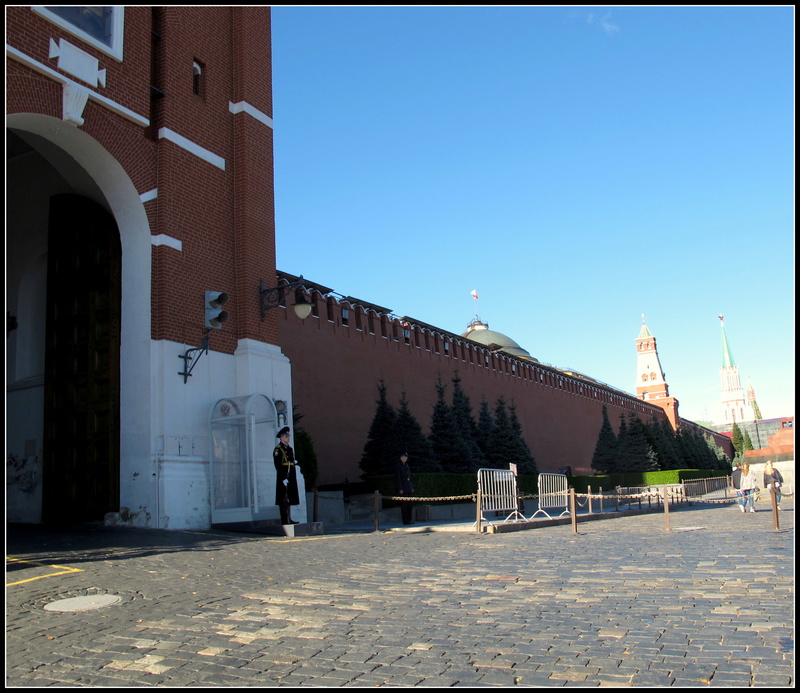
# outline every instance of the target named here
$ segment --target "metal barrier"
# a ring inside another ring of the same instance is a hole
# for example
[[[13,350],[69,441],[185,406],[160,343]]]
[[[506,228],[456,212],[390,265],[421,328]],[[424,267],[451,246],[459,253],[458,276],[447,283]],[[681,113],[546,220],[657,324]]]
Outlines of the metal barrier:
[[[550,518],[552,517],[543,508],[564,508],[558,517],[569,514],[569,497],[567,476],[562,474],[553,474],[543,473],[538,475],[539,507],[535,513],[530,517],[531,521],[537,514],[541,513]]]
[[[489,522],[484,513],[491,512],[510,513],[502,522],[508,522],[513,518],[517,520],[525,520],[524,515],[519,512],[516,474],[512,470],[490,469],[478,469],[478,488],[480,492],[481,503],[480,511],[482,520]]]
[[[729,476],[722,476],[720,477],[712,477],[700,479],[683,481],[684,493],[685,497],[690,498],[698,498],[704,500],[726,500],[730,498],[734,495],[730,490],[731,483]]]

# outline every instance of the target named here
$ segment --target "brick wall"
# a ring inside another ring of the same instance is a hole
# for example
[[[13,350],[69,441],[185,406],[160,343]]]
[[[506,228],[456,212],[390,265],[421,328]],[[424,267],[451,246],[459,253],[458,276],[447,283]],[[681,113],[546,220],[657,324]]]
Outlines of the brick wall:
[[[535,457],[540,472],[553,472],[569,464],[575,473],[591,474],[590,464],[602,422],[602,406],[607,405],[610,422],[617,430],[621,413],[635,412],[645,422],[654,415],[660,420],[667,416],[661,408],[606,386],[568,376],[551,367],[502,356],[472,342],[411,324],[407,343],[401,322],[373,314],[371,331],[369,315],[360,307],[314,293],[315,315],[301,322],[289,307],[280,311],[280,345],[292,363],[293,399],[303,417],[302,425],[312,435],[319,458],[320,484],[359,480],[360,472],[358,465],[374,413],[379,378],[386,382],[390,402],[396,407],[403,391],[416,418],[427,432],[436,395],[434,385],[440,375],[447,388],[446,398],[451,401],[453,373],[457,371],[477,418],[481,399],[486,398],[492,410],[499,395],[516,405],[524,436]],[[350,310],[347,320],[343,319],[342,308]],[[443,346],[449,341],[449,357]]]
[[[104,146],[124,168],[140,195],[157,189],[157,197],[145,203],[152,234],[163,234],[182,243],[181,251],[167,245],[153,246],[152,305],[152,337],[198,345],[204,331],[204,290],[211,289],[229,292],[231,320],[212,335],[211,349],[233,354],[239,339],[250,338],[277,344],[276,318],[261,322],[258,309],[259,278],[273,286],[275,276],[272,128],[246,113],[231,114],[230,103],[245,102],[267,116],[272,117],[270,19],[269,7],[125,7],[124,60],[117,61],[25,7],[7,7],[7,33],[15,49],[58,73],[57,61],[48,57],[50,41],[63,39],[98,59],[100,68],[107,70],[106,86],[91,87],[93,91],[151,121],[149,127],[142,126],[89,99],[80,128]],[[7,60],[7,113],[38,113],[62,120],[62,85],[16,60]],[[158,134],[164,127],[224,161],[223,169]],[[203,65],[200,94],[193,89],[193,63]],[[151,84],[162,92],[164,97],[152,100]]]

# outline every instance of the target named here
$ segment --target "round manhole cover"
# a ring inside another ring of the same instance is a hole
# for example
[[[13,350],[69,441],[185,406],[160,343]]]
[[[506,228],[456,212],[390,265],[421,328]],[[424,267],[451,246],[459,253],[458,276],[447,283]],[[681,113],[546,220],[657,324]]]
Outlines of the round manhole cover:
[[[65,599],[47,604],[43,608],[49,611],[63,612],[82,611],[97,609],[117,603],[121,601],[121,597],[114,595],[92,595],[90,596],[83,596]]]

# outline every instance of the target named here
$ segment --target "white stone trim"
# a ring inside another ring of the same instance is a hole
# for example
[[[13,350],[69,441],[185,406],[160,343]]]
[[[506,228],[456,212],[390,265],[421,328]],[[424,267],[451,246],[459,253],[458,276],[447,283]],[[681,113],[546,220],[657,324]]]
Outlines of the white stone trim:
[[[99,68],[99,63],[98,59],[63,39],[56,40],[51,37],[50,42],[49,59],[58,58],[58,68],[68,73],[93,87],[101,86],[105,87],[107,71]]]
[[[88,98],[131,121],[144,127],[150,126],[150,120],[100,94],[79,84],[47,66],[33,59],[12,46],[6,44],[6,53],[7,57],[15,60],[59,83],[80,89],[85,89],[88,93]]]
[[[182,251],[182,241],[179,240],[165,234],[159,234],[151,237],[153,246],[165,246],[170,247],[179,251]]]
[[[159,139],[165,139],[172,142],[178,146],[224,171],[226,166],[225,159],[219,156],[168,128],[160,128],[158,132]]]
[[[88,90],[84,87],[72,84],[64,84],[62,88],[62,116],[63,120],[77,126],[82,126],[84,123],[83,113],[89,96]]]
[[[158,190],[159,189],[155,188],[151,190],[143,193],[139,196],[143,204],[144,203],[157,199],[158,195]]]
[[[271,129],[273,129],[273,119],[244,100],[236,103],[229,102],[229,109],[232,114],[246,113]]]

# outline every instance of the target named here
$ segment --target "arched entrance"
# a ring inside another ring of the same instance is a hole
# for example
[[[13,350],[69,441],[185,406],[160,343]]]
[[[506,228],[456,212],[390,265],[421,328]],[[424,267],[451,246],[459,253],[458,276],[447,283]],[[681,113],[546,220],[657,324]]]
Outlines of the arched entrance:
[[[52,523],[103,519],[106,513],[119,510],[119,484],[120,280],[121,258],[119,234],[114,218],[97,203],[76,194],[58,194],[49,199],[47,296],[46,319],[43,459],[43,520]]]
[[[107,511],[127,511],[133,525],[153,526],[157,501],[153,461],[150,316],[151,234],[144,206],[126,171],[99,142],[77,128],[47,116],[25,113],[7,116],[7,318],[7,521],[12,522],[68,522],[102,518]]]

